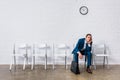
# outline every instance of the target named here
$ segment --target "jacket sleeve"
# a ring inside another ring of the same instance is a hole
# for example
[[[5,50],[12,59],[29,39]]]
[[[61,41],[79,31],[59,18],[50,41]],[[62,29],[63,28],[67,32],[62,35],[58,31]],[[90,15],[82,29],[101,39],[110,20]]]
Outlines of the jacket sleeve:
[[[73,51],[72,52],[72,53],[76,53],[80,51],[81,50],[80,47],[81,41],[82,43],[81,39],[79,39]]]

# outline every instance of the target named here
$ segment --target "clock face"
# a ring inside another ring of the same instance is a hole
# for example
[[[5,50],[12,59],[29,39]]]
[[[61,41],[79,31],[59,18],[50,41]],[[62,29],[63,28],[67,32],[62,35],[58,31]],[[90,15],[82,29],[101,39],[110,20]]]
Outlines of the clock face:
[[[85,6],[81,6],[83,7],[80,7],[79,11],[82,15],[86,15],[88,12],[88,8]]]

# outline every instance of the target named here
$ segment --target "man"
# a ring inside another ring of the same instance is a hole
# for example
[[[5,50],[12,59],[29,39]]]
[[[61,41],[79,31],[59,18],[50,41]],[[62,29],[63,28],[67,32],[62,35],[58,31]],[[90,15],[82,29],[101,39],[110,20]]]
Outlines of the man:
[[[87,67],[86,71],[89,73],[92,73],[91,68],[90,70],[91,62],[92,54],[91,54],[92,40],[92,35],[91,34],[87,34],[85,38],[82,38],[78,40],[78,42],[75,47],[73,51],[72,50],[74,61],[78,63],[76,64],[79,64],[79,60],[78,62],[79,58],[82,59],[83,57],[83,55],[85,55],[87,59]]]

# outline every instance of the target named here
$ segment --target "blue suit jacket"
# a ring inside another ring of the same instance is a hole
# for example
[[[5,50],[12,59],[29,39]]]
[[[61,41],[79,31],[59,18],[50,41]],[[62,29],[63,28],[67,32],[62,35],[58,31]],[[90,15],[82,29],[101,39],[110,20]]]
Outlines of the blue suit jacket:
[[[75,47],[72,52],[73,54],[77,54],[78,50],[80,53],[82,49],[83,49],[85,41],[85,38],[80,38],[82,39],[79,39]],[[91,44],[92,46],[92,43]]]

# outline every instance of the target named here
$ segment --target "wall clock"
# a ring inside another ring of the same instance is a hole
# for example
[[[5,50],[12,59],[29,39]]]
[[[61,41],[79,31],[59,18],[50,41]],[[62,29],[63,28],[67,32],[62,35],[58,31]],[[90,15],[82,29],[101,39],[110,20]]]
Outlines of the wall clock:
[[[82,15],[86,15],[88,13],[88,9],[87,6],[81,6],[79,10],[79,11]]]

